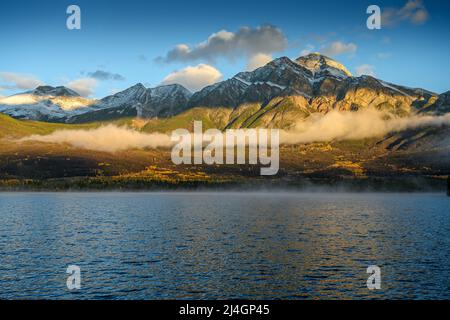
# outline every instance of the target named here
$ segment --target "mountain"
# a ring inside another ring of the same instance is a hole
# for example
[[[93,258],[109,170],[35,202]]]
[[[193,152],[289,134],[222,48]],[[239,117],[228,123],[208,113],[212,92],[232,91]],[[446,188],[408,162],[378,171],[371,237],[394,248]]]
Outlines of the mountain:
[[[306,117],[312,112],[327,112],[333,109],[353,111],[368,107],[372,107],[403,116],[413,113],[436,95],[423,89],[413,89],[388,83],[370,76],[355,77],[341,64],[328,57],[318,54],[309,54],[293,61],[285,57],[279,58],[252,72],[242,72],[230,79],[206,88],[194,94],[190,102],[190,107],[232,107],[235,111],[235,116],[229,126],[236,127],[249,127],[262,126],[288,128],[294,125],[298,120]]]
[[[27,93],[34,95],[43,96],[55,96],[75,97],[79,97],[78,93],[70,89],[63,86],[54,87],[50,86],[40,86],[35,89]]]
[[[147,104],[150,99],[150,93],[145,86],[139,83],[127,89],[99,100],[88,112],[76,115],[69,115],[65,121],[69,123],[77,123],[110,120],[123,117],[137,116],[137,108],[139,108],[143,105]]]
[[[173,84],[171,85],[166,85],[148,89],[150,93],[151,98],[148,104],[144,105],[141,109],[138,109],[138,116],[145,118],[158,117],[166,117],[175,115],[185,110],[188,106],[188,102],[192,95],[190,91],[181,85],[177,84]]]
[[[309,98],[312,93],[311,85],[308,78],[312,76],[310,71],[302,68],[297,64],[286,57],[282,57],[271,62],[266,65],[251,72],[243,72],[239,73],[232,78],[205,88],[194,94],[190,102],[190,107],[227,107],[236,108],[240,105],[246,103],[266,103],[271,99],[277,96],[281,96],[288,92],[296,91],[299,94]]]
[[[442,126],[440,127],[429,127],[407,130],[397,133],[390,134],[381,141],[385,143],[388,150],[399,150],[411,152],[429,152],[435,150],[440,150],[446,155],[445,159],[440,160],[446,160],[448,165],[450,157],[450,126]]]
[[[439,154],[435,156],[435,161],[440,161],[444,162],[447,168],[450,160],[450,127],[447,125],[412,129],[406,130],[401,132],[388,135],[383,141],[386,145],[388,150],[397,150],[427,154],[433,151],[439,150]],[[429,115],[440,116],[450,112],[450,91],[442,94],[432,99],[420,109],[420,114]]]
[[[316,53],[312,53],[305,56],[299,57],[296,61],[299,65],[311,71],[313,75],[317,78],[328,76],[335,76],[339,78],[351,77],[352,75],[345,67],[345,66],[334,60],[323,55]]]
[[[125,90],[98,100],[84,98],[74,91],[65,87],[40,86],[33,90],[0,99],[0,112],[19,119],[35,120],[51,122],[62,122],[73,123],[78,122],[103,121],[132,116],[149,117],[164,117],[176,114],[184,110],[192,93],[182,86],[177,84],[157,87],[148,89],[141,84],[137,84]]]
[[[426,105],[424,105],[420,113],[439,115],[445,114],[450,112],[450,91],[449,91],[440,95],[431,101]]]
[[[226,108],[230,110],[230,119],[227,127],[267,127],[290,128],[300,120],[316,112],[325,113],[331,110],[354,111],[370,107],[386,111],[399,116],[405,116],[419,112],[442,113],[448,110],[449,92],[440,96],[423,89],[415,89],[389,83],[370,76],[355,77],[340,63],[328,57],[314,53],[292,60],[283,56],[251,72],[241,72],[229,79],[204,88],[193,94],[180,85],[176,84],[150,88],[137,84],[125,90],[97,101],[79,97],[75,92],[64,87],[43,86],[27,93],[0,99],[0,111],[16,118],[72,123],[79,123],[111,120],[125,117],[162,118],[171,117],[191,108]]]
[[[187,103],[192,94],[189,90],[178,84],[160,86],[155,88],[147,88],[139,83],[125,90],[110,96],[104,98],[94,105],[90,111],[85,113],[68,117],[66,122],[71,123],[76,123],[111,120],[123,117],[142,117],[147,118],[172,116],[181,112],[187,108]]]
[[[95,100],[80,97],[78,93],[68,88],[61,86],[57,87],[45,86],[40,86],[33,90],[0,99],[0,112],[19,119],[28,119],[52,122],[63,122],[68,114],[76,114],[87,111],[89,107],[95,104]]]
[[[372,107],[383,110],[402,116],[410,114],[436,96],[434,93],[421,89],[413,89],[385,82],[370,76],[355,77],[341,64],[328,57],[314,53],[299,58],[293,61],[286,57],[281,57],[254,71],[239,73],[232,78],[208,87],[194,94],[189,103],[191,107],[230,107],[236,110],[243,109],[239,111],[238,123],[248,126],[274,126],[289,127],[295,123],[295,119],[291,115],[305,117],[312,112],[327,112],[333,109],[351,111],[356,111],[363,108]],[[252,108],[252,112],[247,111]]]

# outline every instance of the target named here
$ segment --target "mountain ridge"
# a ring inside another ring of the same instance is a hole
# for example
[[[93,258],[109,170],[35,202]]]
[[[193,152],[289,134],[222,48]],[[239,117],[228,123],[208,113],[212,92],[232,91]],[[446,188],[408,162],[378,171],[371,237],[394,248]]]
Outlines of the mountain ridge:
[[[287,57],[280,57],[253,71],[240,72],[231,78],[214,84],[192,93],[181,85],[176,84],[147,88],[139,83],[122,91],[98,100],[87,99],[77,107],[65,109],[58,104],[59,100],[82,99],[75,91],[64,87],[42,86],[23,94],[33,98],[30,103],[7,105],[9,97],[0,99],[0,111],[17,118],[56,122],[79,123],[117,119],[123,117],[136,117],[147,118],[170,117],[192,108],[231,108],[236,116],[233,123],[245,125],[288,128],[299,119],[304,118],[315,112],[326,113],[332,110],[355,111],[366,108],[373,108],[386,111],[398,116],[405,116],[417,113],[438,113],[447,112],[448,99],[447,95],[441,96],[427,90],[410,88],[390,83],[367,75],[355,77],[340,63],[326,56],[315,53],[292,60]]]

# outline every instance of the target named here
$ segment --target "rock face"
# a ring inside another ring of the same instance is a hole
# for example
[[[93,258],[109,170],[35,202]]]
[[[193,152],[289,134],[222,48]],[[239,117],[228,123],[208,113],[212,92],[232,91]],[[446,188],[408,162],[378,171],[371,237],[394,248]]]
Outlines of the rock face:
[[[341,93],[348,85],[347,81],[353,79],[351,73],[342,65],[327,57],[317,54],[311,54],[293,61],[286,57],[279,58],[252,72],[242,72],[230,79],[206,88],[194,94],[190,102],[191,106],[224,107],[236,107],[245,103],[255,103],[265,104],[275,97],[302,96],[309,100],[331,94],[335,96]]]
[[[192,94],[189,90],[178,84],[161,86],[154,88],[147,88],[139,83],[125,90],[102,99],[87,112],[83,114],[73,116],[68,118],[66,122],[75,123],[110,120],[125,117],[141,117],[145,118],[160,117],[166,117],[174,115],[183,111],[187,108],[188,101]]]
[[[263,126],[288,128],[300,119],[313,112],[320,112],[325,113],[334,109],[344,111],[356,111],[369,107],[387,111],[399,116],[405,116],[414,112],[434,99],[436,95],[425,90],[408,88],[388,83],[369,76],[353,77],[351,73],[341,64],[328,57],[318,54],[311,54],[299,58],[293,61],[285,57],[279,58],[252,72],[242,72],[230,79],[208,87],[194,94],[189,103],[191,107],[228,107],[236,110],[237,118],[233,120],[233,127],[238,123],[243,126]]]
[[[148,89],[150,95],[150,99],[147,104],[143,104],[141,108],[138,108],[138,116],[143,118],[160,117],[168,117],[179,113],[183,111],[187,108],[188,102],[192,94],[191,92],[184,87],[178,84],[174,84],[172,85],[166,85]]]
[[[425,113],[429,114],[440,115],[450,112],[450,91],[449,91],[440,95],[426,105],[422,107],[421,113]]]
[[[243,72],[239,73],[230,79],[208,87],[194,94],[190,102],[191,107],[228,107],[235,108],[242,104],[249,103],[258,103],[263,104],[267,103],[273,98],[279,96],[285,96],[294,93],[308,97],[312,96],[312,85],[310,81],[312,77],[312,73],[286,57],[282,57],[271,62],[266,65],[251,72]]]
[[[117,93],[113,95],[108,96],[100,100],[96,107],[102,109],[122,107],[127,108],[125,107],[131,106],[144,105],[148,103],[150,99],[150,92],[141,84],[139,83],[127,89]]]
[[[388,103],[396,107],[403,105],[406,109],[414,101],[420,97],[415,90],[387,83],[369,76],[355,77],[341,64],[327,57],[317,54],[311,54],[293,61],[285,57],[279,58],[252,72],[243,72],[238,74],[233,78],[206,88],[195,94],[191,100],[191,104],[195,106],[221,106],[236,107],[240,104],[252,102],[266,103],[276,96],[283,96],[300,95],[308,99],[314,110],[325,111],[331,109],[350,110],[355,109],[359,105],[381,107],[383,103]],[[226,100],[220,99],[223,94],[232,95]],[[431,92],[426,95],[432,96]]]

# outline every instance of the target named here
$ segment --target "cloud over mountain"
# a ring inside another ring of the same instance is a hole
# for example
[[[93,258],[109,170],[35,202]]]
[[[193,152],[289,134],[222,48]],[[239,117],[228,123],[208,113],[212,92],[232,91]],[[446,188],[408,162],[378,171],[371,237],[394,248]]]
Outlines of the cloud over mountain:
[[[158,57],[156,60],[160,62],[164,62],[168,63],[177,61],[188,62],[203,60],[208,61],[213,61],[218,58],[223,57],[232,60],[243,55],[249,57],[255,56],[257,54],[270,54],[282,51],[287,48],[287,39],[281,30],[276,27],[269,25],[254,28],[244,27],[235,32],[231,32],[224,30],[211,34],[208,39],[192,47],[186,44],[180,44],[176,46],[163,57]]]
[[[97,86],[97,81],[96,79],[87,77],[88,78],[84,78],[76,79],[67,83],[65,86],[75,91],[84,97],[87,97],[92,95],[96,86]]]
[[[273,60],[272,56],[268,54],[258,53],[250,58],[247,65],[247,69],[248,71],[252,71],[267,64],[268,63]]]
[[[222,79],[222,75],[220,71],[213,67],[209,65],[205,64],[200,64],[196,66],[189,66],[181,70],[176,71],[170,74],[163,79],[162,84],[168,85],[169,84],[180,84],[184,86],[190,90],[194,92],[199,90],[208,85],[210,85],[215,83]]]
[[[339,41],[335,41],[330,44],[323,49],[321,51],[326,55],[331,56],[335,56],[347,53],[355,53],[357,49],[357,45],[353,43],[346,43]]]
[[[356,75],[359,76],[363,75],[367,75],[375,77],[376,75],[375,71],[375,67],[372,65],[367,64],[363,64],[357,67],[356,68]]]

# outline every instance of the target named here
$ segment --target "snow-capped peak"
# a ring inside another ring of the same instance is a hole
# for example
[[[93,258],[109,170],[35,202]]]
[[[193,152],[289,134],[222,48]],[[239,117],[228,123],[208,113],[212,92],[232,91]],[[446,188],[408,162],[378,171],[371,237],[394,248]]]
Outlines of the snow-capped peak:
[[[163,85],[153,88],[148,89],[153,97],[165,97],[169,95],[171,95],[180,94],[184,96],[189,97],[193,94],[191,92],[183,86],[179,84],[170,84],[168,85]]]
[[[31,119],[35,120],[52,121],[64,118],[68,114],[82,112],[89,109],[89,107],[95,104],[96,100],[89,99],[81,97],[73,90],[63,87],[40,86],[34,90],[0,99],[0,112],[4,113],[17,118]]]
[[[351,77],[352,75],[346,68],[345,66],[338,62],[330,58],[325,56],[318,53],[312,53],[305,56],[300,57],[296,59],[296,63],[309,70],[316,76],[321,75],[327,74],[338,77]]]
[[[124,104],[135,104],[140,103],[149,99],[150,97],[146,87],[140,83],[136,84],[122,91],[118,92],[114,94],[101,99],[99,103],[95,107],[96,109],[113,108],[117,107]]]
[[[128,95],[131,94],[141,93],[144,91],[148,89],[141,83],[138,83],[118,93],[126,94]]]

